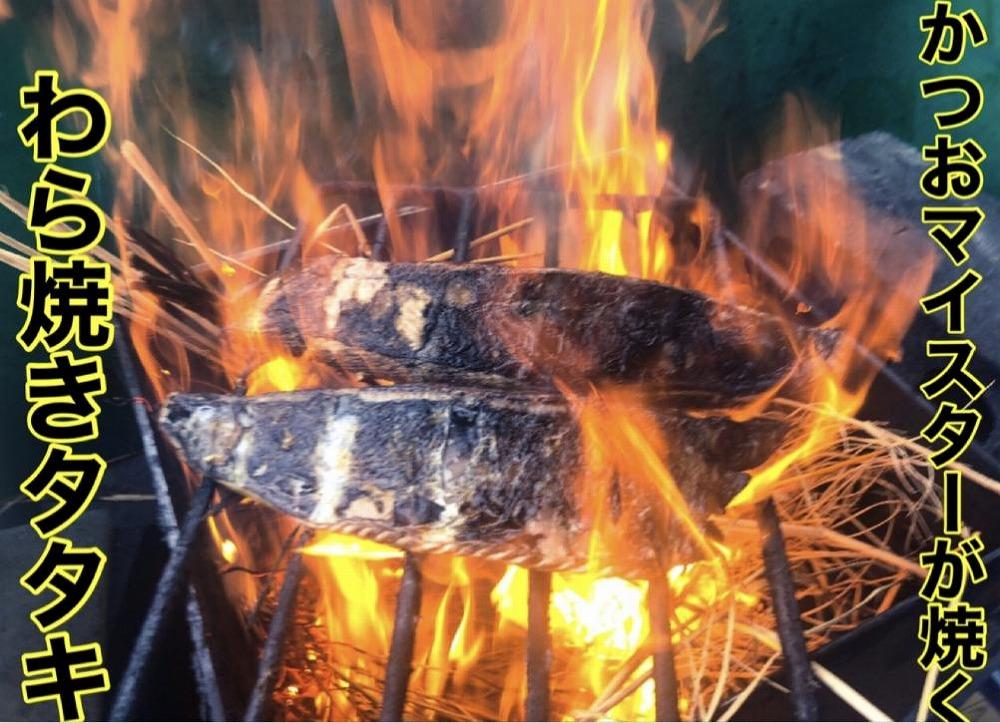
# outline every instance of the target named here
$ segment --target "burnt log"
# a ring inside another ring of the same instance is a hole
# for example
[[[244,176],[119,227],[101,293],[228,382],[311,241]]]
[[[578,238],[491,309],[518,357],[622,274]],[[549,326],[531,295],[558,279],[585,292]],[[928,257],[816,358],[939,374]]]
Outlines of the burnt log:
[[[672,513],[654,484],[620,464],[595,464],[586,454],[584,433],[568,403],[561,396],[493,390],[412,386],[342,390],[316,390],[245,397],[189,394],[169,397],[159,419],[162,427],[193,469],[310,525],[362,536],[415,552],[447,552],[500,559],[538,569],[579,569],[591,563],[620,574],[648,574],[666,548],[677,562],[693,558],[692,540],[683,533],[660,535]],[[763,419],[739,424],[724,417],[692,417],[659,411],[652,434],[661,437],[669,470],[695,521],[721,509],[747,482],[746,470],[763,462],[787,430]],[[588,544],[597,518],[596,507],[604,509],[599,538],[609,549],[606,559],[588,560]]]
[[[578,390],[605,384],[641,385],[685,399],[677,406],[720,406],[720,401],[755,396],[781,385],[783,395],[793,397],[814,373],[809,359],[830,354],[839,337],[836,332],[799,327],[749,309],[717,303],[700,294],[649,281],[604,274],[555,269],[522,270],[477,264],[385,263],[353,258],[326,258],[272,280],[262,294],[261,328],[297,355],[307,351],[340,370],[406,383],[444,382],[450,384],[551,387],[557,382]]]

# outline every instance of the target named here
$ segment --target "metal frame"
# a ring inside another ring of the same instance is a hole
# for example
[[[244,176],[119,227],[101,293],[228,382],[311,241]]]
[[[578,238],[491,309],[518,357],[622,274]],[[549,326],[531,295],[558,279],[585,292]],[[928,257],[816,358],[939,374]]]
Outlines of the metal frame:
[[[132,400],[132,405],[157,505],[159,524],[172,558],[176,549],[183,559],[190,552],[191,544],[181,548],[180,542],[183,538],[171,498],[170,491],[161,461],[149,412],[143,401],[144,396],[133,361],[132,352],[120,323],[115,319],[118,342],[115,346],[124,383]],[[211,654],[207,647],[203,616],[197,592],[189,582],[186,593],[185,610],[192,646],[192,665],[199,695],[207,713],[215,720],[225,720],[226,712]],[[143,632],[150,629],[153,641],[163,622],[162,617],[152,617],[152,606],[133,648],[124,676],[118,684],[130,690],[126,698],[120,688],[113,704],[111,718],[127,719],[134,704],[142,674],[156,645],[148,644],[143,648]],[[170,564],[169,558],[157,586],[157,596],[164,595],[168,604],[176,592],[168,589],[183,580],[184,566],[165,582]]]

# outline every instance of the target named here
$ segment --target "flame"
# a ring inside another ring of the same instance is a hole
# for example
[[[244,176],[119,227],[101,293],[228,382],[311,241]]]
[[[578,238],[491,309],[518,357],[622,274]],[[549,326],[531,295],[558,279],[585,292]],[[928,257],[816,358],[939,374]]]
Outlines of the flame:
[[[800,311],[818,302],[826,307],[820,328],[840,331],[841,340],[828,357],[814,349],[802,351],[803,361],[817,370],[811,388],[801,393],[801,399],[817,408],[810,424],[800,431],[799,440],[755,472],[748,487],[730,504],[735,506],[762,499],[781,485],[783,474],[792,464],[807,458],[839,433],[833,417],[852,417],[861,406],[883,360],[898,358],[901,341],[915,314],[919,298],[928,284],[936,260],[931,252],[915,252],[908,245],[903,255],[892,244],[898,226],[892,217],[869,208],[858,195],[837,150],[804,154],[797,151],[838,140],[838,127],[800,98],[786,97],[780,129],[765,157],[782,158],[782,163],[762,169],[759,185],[774,183],[789,192],[785,218],[777,218],[767,203],[752,204],[742,237],[748,255],[758,259],[778,280],[783,296],[767,308],[794,324]],[[740,288],[751,289],[761,286],[751,278]],[[795,240],[783,248],[779,238]]]
[[[614,529],[628,530],[630,535],[642,527],[637,518],[648,512],[649,498],[664,500],[670,515],[661,527],[684,532],[707,559],[715,558],[718,552],[707,539],[692,513],[668,467],[669,449],[655,418],[634,391],[619,389],[597,391],[582,399],[568,390],[563,391],[573,403],[581,431],[585,457],[584,478],[577,483],[584,516],[593,520],[589,557],[592,570],[606,569],[608,559],[614,559],[634,545],[633,540],[621,537]],[[612,510],[608,491],[614,482],[619,485],[619,510]],[[664,539],[652,541],[652,547],[668,549],[674,533],[667,532]],[[633,514],[637,517],[633,524],[621,524]],[[668,560],[658,560],[658,564],[670,566]],[[635,504],[639,509],[629,509]]]
[[[480,237],[504,228],[476,252],[532,264],[557,239],[559,265],[663,281],[775,314],[787,323],[789,344],[798,346],[793,327],[805,321],[843,335],[832,354],[799,347],[800,364],[816,370],[809,388],[795,390],[797,401],[844,414],[857,412],[881,360],[895,354],[931,272],[931,258],[891,261],[885,219],[875,218],[856,195],[839,157],[788,154],[837,139],[837,127],[800,100],[790,99],[763,160],[783,158],[761,181],[788,189],[792,210],[777,233],[773,210],[758,201],[748,207],[737,245],[726,242],[718,215],[707,197],[681,183],[695,173],[681,167],[671,138],[657,124],[658,74],[647,50],[653,12],[649,0],[577,0],[566,2],[427,0],[260,3],[260,37],[240,46],[241,25],[211,14],[211,8],[168,0],[72,0],[55,4],[52,31],[61,69],[104,94],[112,107],[117,141],[108,151],[119,181],[113,221],[132,307],[131,340],[159,400],[172,391],[245,388],[248,394],[357,383],[265,342],[252,303],[277,268],[265,245],[299,249],[304,263],[321,254],[368,252],[355,217],[384,211],[394,260],[421,260],[450,246],[432,209],[444,203],[455,216],[471,190],[484,209],[469,233]],[[444,695],[467,707],[453,715],[519,717],[523,698],[527,584],[526,571],[468,559],[431,557],[424,560],[425,588],[412,687],[421,701]],[[617,542],[608,534],[607,481],[619,474],[660,498],[705,559],[685,565],[664,564],[678,599],[678,628],[697,624],[696,608],[730,594],[750,608],[757,600],[730,587],[726,567],[742,553],[705,537],[668,470],[671,451],[635,390],[601,389],[581,398],[568,393],[583,435],[587,474],[578,483],[594,526],[591,561],[614,553]],[[321,592],[317,626],[326,633],[324,654],[337,675],[315,697],[328,719],[349,719],[368,711],[346,680],[378,679],[387,652],[401,568],[400,551],[356,538],[326,534],[302,549]],[[647,636],[646,583],[588,573],[554,575],[551,614],[560,677],[555,709],[562,713],[588,704]],[[180,340],[172,332],[178,311],[141,284],[140,264],[157,266],[157,259],[127,237],[125,219],[135,220],[172,248],[215,299],[182,312],[199,339]],[[838,433],[829,417],[816,411],[782,450],[757,470],[732,507],[759,501],[788,483],[789,471]],[[264,566],[293,528],[289,521],[270,531],[225,512],[208,521],[221,563]],[[675,0],[681,53],[687,61],[725,28],[719,0]],[[225,94],[214,97],[188,69],[212,58],[178,52],[179,39],[209,55],[220,37],[237,49]],[[654,711],[648,684],[609,712],[614,717],[649,721]],[[756,416],[786,390],[781,386],[722,411],[739,420]],[[226,574],[223,582],[246,610],[261,593],[255,579]],[[493,709],[486,706],[479,677],[486,668],[502,678],[505,689]],[[346,190],[323,182],[371,179],[377,184],[377,205]],[[212,348],[218,370],[192,365],[183,340]],[[342,38],[347,70],[328,52],[334,28]],[[306,694],[302,685],[287,685],[287,695]],[[211,27],[212,43],[198,35]]]
[[[380,560],[402,559],[403,554],[400,550],[356,537],[334,533],[326,533],[318,540],[301,549],[304,554],[327,558],[347,558],[357,560]]]
[[[670,140],[656,128],[656,75],[646,50],[652,5],[632,0],[582,0],[576,3],[488,2],[470,14],[470,3],[411,1],[397,5],[340,1],[334,2],[344,39],[358,113],[372,129],[372,160],[383,207],[393,210],[413,201],[412,185],[476,187],[496,208],[482,234],[531,216],[539,221],[520,233],[521,252],[542,252],[548,225],[560,233],[563,265],[588,266],[614,273],[662,274],[669,262],[666,244],[657,244],[650,210],[631,214],[604,208],[615,194],[658,196],[667,180]],[[399,259],[422,259],[440,250],[441,239],[431,224],[401,229],[396,213],[389,214],[392,237],[409,239],[405,248],[393,248]],[[572,198],[570,207],[555,207],[551,198]]]
[[[247,380],[248,394],[259,394],[268,391],[291,391],[310,387],[308,370],[296,359],[285,355],[278,355],[268,360],[252,371]]]

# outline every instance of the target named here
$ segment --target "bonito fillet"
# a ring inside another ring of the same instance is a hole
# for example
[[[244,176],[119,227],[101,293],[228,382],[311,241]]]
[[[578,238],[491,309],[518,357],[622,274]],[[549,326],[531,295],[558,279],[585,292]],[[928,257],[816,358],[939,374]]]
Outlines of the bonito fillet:
[[[792,397],[813,379],[815,359],[829,356],[840,336],[836,331],[808,329],[741,307],[717,303],[702,295],[660,283],[593,272],[553,269],[516,269],[478,264],[386,263],[359,258],[323,258],[273,279],[262,293],[256,324],[268,336],[279,340],[295,354],[309,353],[337,369],[410,383],[435,382],[475,386],[552,388],[557,383],[583,391],[592,385],[621,384],[691,396],[677,406],[691,407],[700,395],[712,406],[782,387],[782,396]]]
[[[160,415],[161,426],[191,468],[310,525],[353,534],[415,551],[433,551],[482,556],[544,569],[578,569],[590,564],[627,575],[653,567],[665,551],[675,563],[693,557],[692,542],[679,525],[668,523],[672,514],[649,480],[635,479],[622,469],[586,463],[581,428],[568,403],[558,395],[416,385],[380,388],[302,391],[245,397],[179,393],[168,399]],[[709,512],[719,510],[746,482],[745,470],[763,462],[787,429],[759,421],[739,424],[721,417],[691,418],[672,411],[656,413],[656,425],[669,450],[668,465],[693,517],[701,523]],[[600,539],[607,547],[607,560],[587,560],[595,518],[594,502],[604,510]]]

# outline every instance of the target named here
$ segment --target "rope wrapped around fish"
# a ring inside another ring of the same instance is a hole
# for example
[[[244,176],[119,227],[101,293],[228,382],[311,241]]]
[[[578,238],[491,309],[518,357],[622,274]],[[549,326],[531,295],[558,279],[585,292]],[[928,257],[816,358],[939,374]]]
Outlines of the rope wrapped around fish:
[[[332,259],[272,280],[262,297],[262,328],[297,354],[308,353],[338,368],[402,382],[396,386],[238,396],[179,393],[166,400],[160,425],[192,468],[310,525],[353,534],[414,551],[475,555],[542,569],[604,569],[618,574],[646,576],[668,556],[674,563],[699,557],[691,532],[670,521],[678,515],[656,484],[630,465],[597,462],[580,422],[576,390],[624,386],[645,392],[626,417],[643,420],[664,469],[684,498],[684,514],[703,530],[707,515],[720,510],[747,483],[747,471],[765,462],[788,433],[787,425],[760,419],[740,423],[712,410],[773,388],[795,389],[809,380],[807,344],[828,355],[838,341],[836,333],[793,328],[764,315],[661,284],[594,273],[542,270],[523,271],[477,265],[390,264],[357,259]]]

